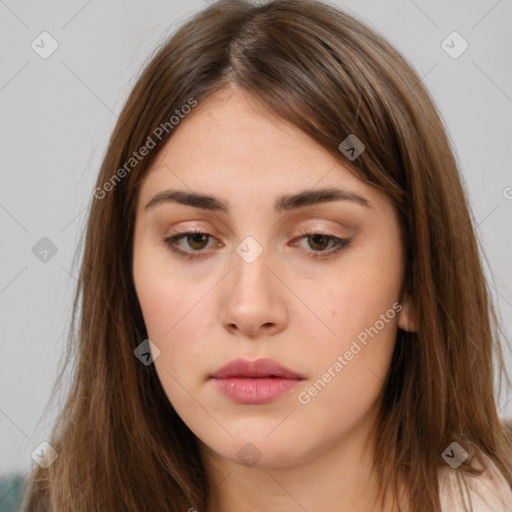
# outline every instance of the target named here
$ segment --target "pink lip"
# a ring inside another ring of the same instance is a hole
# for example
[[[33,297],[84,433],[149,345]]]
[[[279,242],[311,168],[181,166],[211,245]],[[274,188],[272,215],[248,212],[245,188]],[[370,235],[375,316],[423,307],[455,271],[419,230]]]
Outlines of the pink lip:
[[[211,376],[221,392],[238,403],[247,404],[263,404],[271,401],[280,395],[295,388],[304,377],[286,368],[273,359],[260,359],[253,361],[242,359],[236,359],[222,367]]]

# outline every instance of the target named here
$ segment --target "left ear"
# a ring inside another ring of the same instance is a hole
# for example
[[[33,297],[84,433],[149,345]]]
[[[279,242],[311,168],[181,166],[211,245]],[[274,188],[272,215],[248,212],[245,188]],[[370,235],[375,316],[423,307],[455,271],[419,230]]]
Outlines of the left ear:
[[[399,313],[398,320],[398,327],[405,331],[412,332],[416,332],[416,321],[414,313],[414,305],[412,297],[408,294],[404,294],[401,303],[402,308]]]

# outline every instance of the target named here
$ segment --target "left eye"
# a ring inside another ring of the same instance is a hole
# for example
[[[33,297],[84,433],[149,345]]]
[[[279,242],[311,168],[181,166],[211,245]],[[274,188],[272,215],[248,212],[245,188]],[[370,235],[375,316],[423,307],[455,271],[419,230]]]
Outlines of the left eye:
[[[168,248],[172,251],[187,257],[196,257],[203,256],[198,253],[204,253],[210,239],[215,240],[213,236],[207,233],[197,232],[186,232],[167,237],[164,241]],[[299,240],[307,239],[310,250],[310,257],[317,258],[326,257],[348,246],[351,240],[320,233],[303,233]],[[189,249],[183,247],[179,243],[185,239]],[[221,246],[221,242],[217,242],[216,246]],[[297,243],[292,244],[297,246]]]
[[[313,249],[310,253],[309,256],[315,259],[325,258],[331,256],[349,245],[351,241],[350,239],[345,239],[334,236],[321,233],[307,233],[303,232],[299,240],[308,239],[308,246]]]
[[[336,242],[337,239],[335,237],[322,234],[308,234],[300,238],[303,239],[307,239],[309,247],[317,251],[324,251],[330,243],[332,243],[331,248],[337,245]]]

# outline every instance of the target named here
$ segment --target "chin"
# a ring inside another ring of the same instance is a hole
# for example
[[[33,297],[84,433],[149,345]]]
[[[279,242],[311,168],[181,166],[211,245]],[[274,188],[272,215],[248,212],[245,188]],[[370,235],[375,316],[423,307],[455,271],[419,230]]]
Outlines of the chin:
[[[307,461],[308,457],[301,440],[299,438],[295,439],[286,436],[286,444],[284,437],[276,434],[271,434],[272,439],[248,435],[246,431],[246,434],[242,436],[234,436],[229,443],[224,443],[220,446],[208,444],[209,449],[213,451],[219,456],[232,462],[248,468],[269,469],[275,469],[286,468]]]

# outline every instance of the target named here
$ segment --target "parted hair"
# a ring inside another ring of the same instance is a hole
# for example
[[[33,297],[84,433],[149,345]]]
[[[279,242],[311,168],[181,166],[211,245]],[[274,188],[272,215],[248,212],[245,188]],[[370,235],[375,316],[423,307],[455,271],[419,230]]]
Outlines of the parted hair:
[[[406,258],[403,289],[414,301],[415,333],[398,329],[394,353],[380,401],[374,467],[378,475],[382,499],[389,494],[398,499],[398,482],[404,482],[415,512],[439,511],[438,469],[447,465],[440,454],[455,440],[471,455],[457,470],[462,475],[473,473],[474,446],[490,457],[512,486],[511,436],[499,418],[493,380],[495,373],[504,374],[498,322],[484,274],[472,216],[456,158],[438,110],[415,70],[386,40],[352,14],[315,0],[275,0],[257,4],[246,0],[220,0],[191,17],[157,49],[141,71],[113,130],[97,179],[96,189],[103,187],[161,125],[192,98],[201,104],[215,91],[232,84],[247,91],[273,113],[302,130],[362,180],[382,191],[391,199],[399,215]],[[147,168],[179,126],[167,131],[155,147],[104,195],[91,194],[65,363],[54,389],[62,389],[66,368],[72,376],[49,441],[60,455],[49,468],[33,468],[24,496],[24,510],[31,512],[187,511],[191,508],[204,512],[211,510],[211,488],[193,434],[173,409],[162,388],[153,365],[145,366],[134,357],[134,349],[148,336],[132,279],[133,234],[138,190]],[[364,143],[365,151],[352,162],[339,151],[339,144],[351,133]]]

